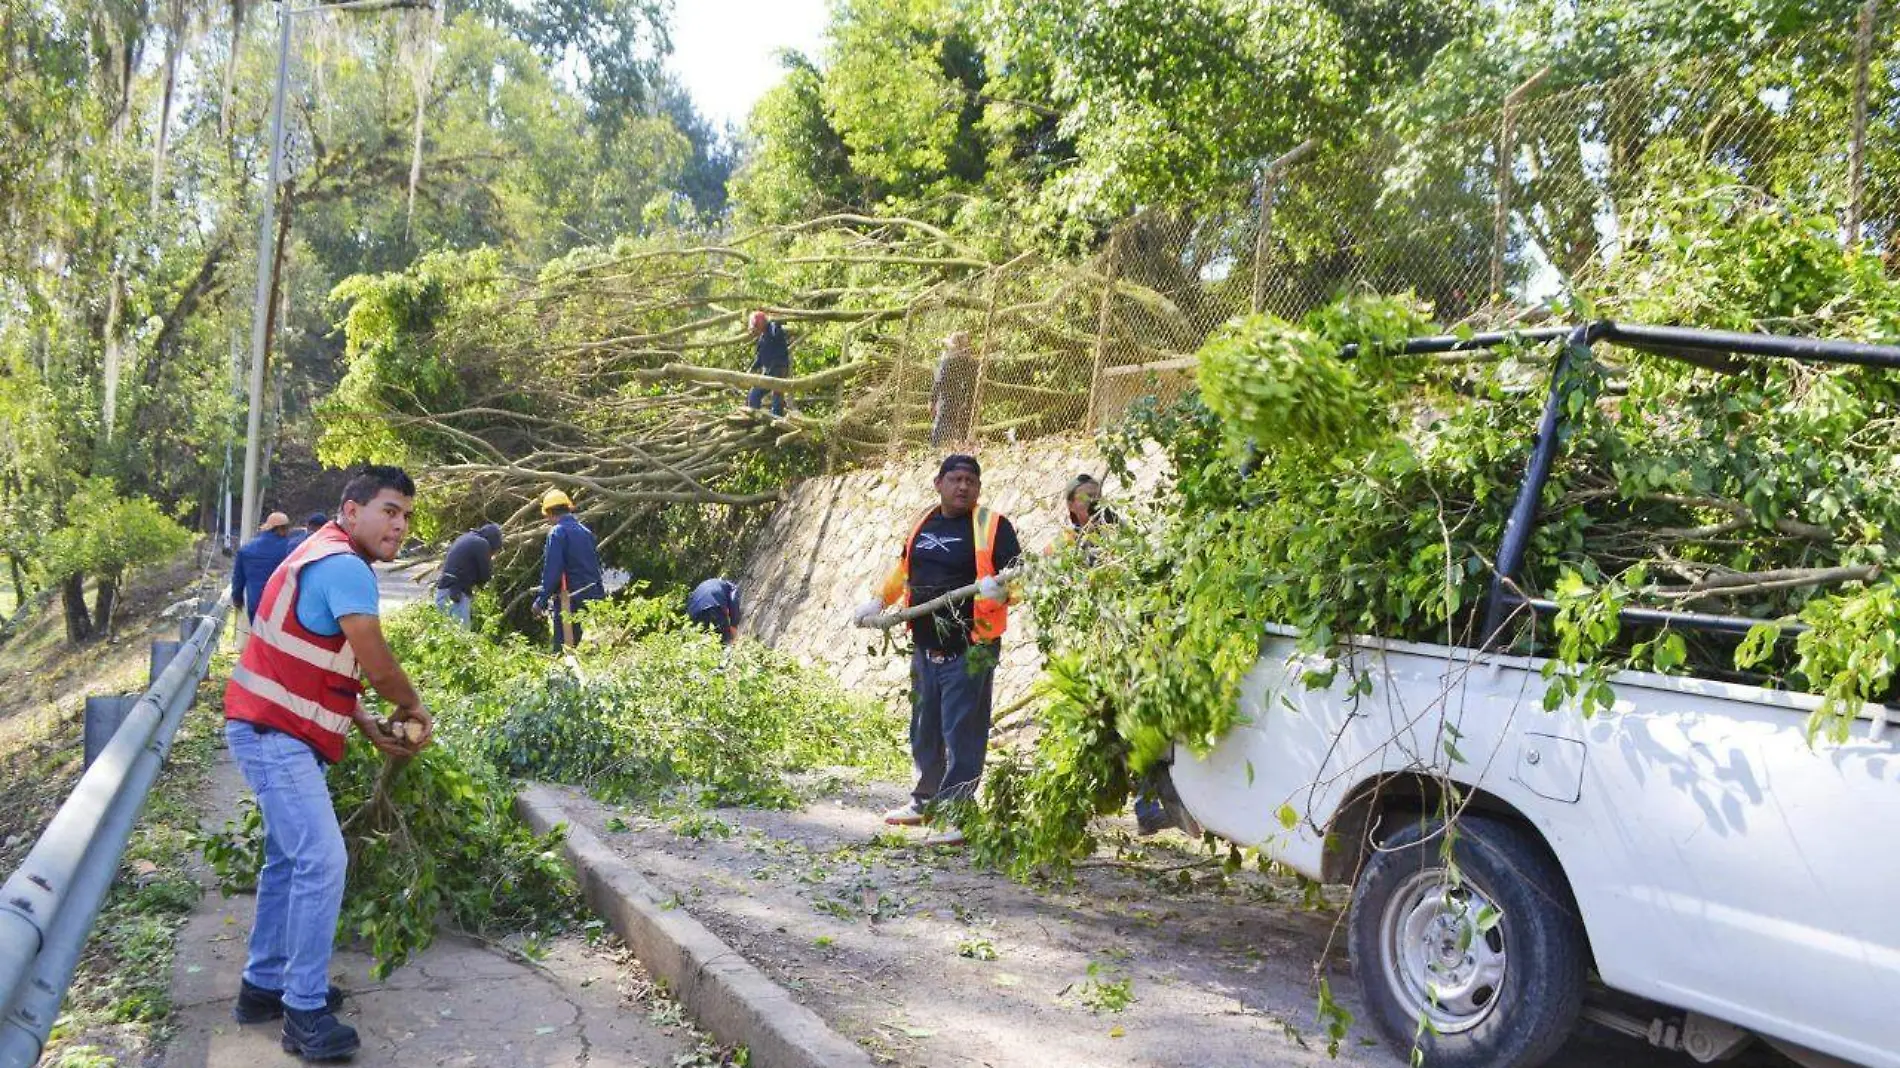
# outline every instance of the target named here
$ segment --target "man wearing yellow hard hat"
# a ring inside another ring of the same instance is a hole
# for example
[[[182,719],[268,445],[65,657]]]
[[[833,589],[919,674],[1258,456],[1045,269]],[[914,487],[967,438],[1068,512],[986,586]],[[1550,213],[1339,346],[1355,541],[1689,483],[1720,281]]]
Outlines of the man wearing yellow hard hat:
[[[574,617],[585,604],[605,596],[595,535],[573,514],[574,504],[564,491],[553,487],[541,498],[541,509],[550,526],[545,545],[541,585],[533,606],[538,614],[552,614],[553,644],[556,651],[579,640],[581,629]]]

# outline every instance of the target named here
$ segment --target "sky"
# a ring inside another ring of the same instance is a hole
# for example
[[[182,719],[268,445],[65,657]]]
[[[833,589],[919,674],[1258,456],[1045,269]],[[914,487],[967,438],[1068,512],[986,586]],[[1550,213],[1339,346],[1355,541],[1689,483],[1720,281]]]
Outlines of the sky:
[[[741,128],[756,101],[783,76],[783,71],[774,58],[775,52],[786,47],[816,56],[827,17],[827,0],[675,0],[672,33],[674,52],[667,64],[680,77],[701,111],[717,128],[729,123]]]

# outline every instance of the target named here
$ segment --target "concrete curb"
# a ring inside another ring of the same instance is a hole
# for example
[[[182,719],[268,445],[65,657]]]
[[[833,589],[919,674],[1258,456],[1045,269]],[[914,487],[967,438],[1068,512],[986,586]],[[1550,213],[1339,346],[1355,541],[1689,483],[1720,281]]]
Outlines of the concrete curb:
[[[815,1013],[794,1001],[790,994],[680,908],[643,877],[634,867],[598,840],[591,831],[568,818],[559,793],[545,786],[528,785],[516,797],[517,812],[539,834],[557,825],[567,825],[566,851],[588,903],[627,943],[637,957],[651,972],[667,981],[673,993],[696,1022],[722,1042],[746,1045],[755,1068],[873,1068],[874,1061],[857,1045],[835,1032]]]

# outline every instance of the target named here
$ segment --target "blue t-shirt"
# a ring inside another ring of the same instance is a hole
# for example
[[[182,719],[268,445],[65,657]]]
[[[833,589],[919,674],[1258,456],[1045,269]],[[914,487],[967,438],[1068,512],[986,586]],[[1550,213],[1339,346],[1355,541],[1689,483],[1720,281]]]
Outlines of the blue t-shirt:
[[[366,561],[352,552],[328,557],[305,566],[300,574],[297,614],[299,623],[308,630],[319,635],[332,636],[342,633],[338,619],[347,615],[379,615],[378,587],[374,572]]]

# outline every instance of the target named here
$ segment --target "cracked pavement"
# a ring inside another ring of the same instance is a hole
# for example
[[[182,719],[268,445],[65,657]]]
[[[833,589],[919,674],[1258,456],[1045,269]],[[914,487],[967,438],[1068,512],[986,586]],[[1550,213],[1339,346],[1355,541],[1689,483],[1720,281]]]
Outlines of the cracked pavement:
[[[332,976],[348,993],[341,1019],[358,1029],[364,1045],[351,1063],[364,1068],[435,1066],[518,1068],[585,1065],[591,1068],[669,1068],[694,1049],[694,1039],[684,1028],[655,1026],[644,1007],[628,1004],[622,988],[642,982],[638,969],[574,936],[555,941],[539,964],[529,964],[479,941],[443,932],[432,947],[380,983],[372,981],[367,953],[340,948],[332,964]],[[179,936],[171,990],[178,1029],[159,1063],[168,1068],[265,1068],[302,1063],[279,1048],[279,1023],[238,1026],[229,1015],[244,960],[254,902],[251,895],[222,896],[202,862],[198,872],[206,893]],[[222,823],[246,788],[222,749],[202,806],[206,823]]]

